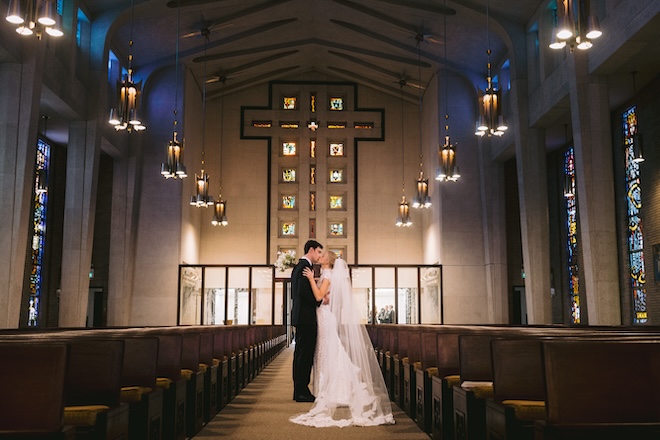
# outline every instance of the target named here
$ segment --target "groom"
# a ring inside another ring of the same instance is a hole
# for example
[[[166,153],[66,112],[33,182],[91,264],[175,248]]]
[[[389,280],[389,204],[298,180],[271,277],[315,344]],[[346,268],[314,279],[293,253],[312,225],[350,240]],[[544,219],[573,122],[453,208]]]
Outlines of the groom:
[[[293,299],[292,322],[296,329],[293,365],[293,372],[294,390],[293,399],[299,402],[313,402],[315,398],[308,389],[314,357],[317,335],[317,328],[316,309],[321,303],[315,299],[308,279],[302,273],[304,268],[310,268],[319,261],[322,253],[323,246],[315,240],[308,240],[304,247],[305,254],[292,271],[291,282]]]

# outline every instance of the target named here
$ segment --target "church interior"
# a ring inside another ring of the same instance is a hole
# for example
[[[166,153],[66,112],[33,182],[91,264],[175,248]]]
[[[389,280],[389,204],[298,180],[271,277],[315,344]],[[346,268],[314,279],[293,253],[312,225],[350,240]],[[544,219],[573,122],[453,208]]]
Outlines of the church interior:
[[[651,0],[0,0],[0,126],[0,358],[29,359],[35,346],[54,359],[49,377],[65,374],[75,350],[95,350],[83,342],[90,332],[120,359],[131,351],[158,360],[174,349],[177,370],[192,371],[149,405],[147,396],[103,414],[109,429],[76,430],[75,439],[128,434],[128,416],[162,406],[158,425],[130,426],[130,438],[184,438],[194,436],[263,372],[288,356],[292,341],[290,272],[309,238],[349,263],[358,312],[369,332],[392,399],[414,429],[434,438],[584,438],[564,427],[570,425],[619,438],[656,438],[660,420],[646,408],[657,404],[655,391],[627,408],[594,410],[581,420],[576,409],[550,402],[555,392],[568,402],[571,385],[584,384],[590,404],[601,399],[589,381],[610,380],[607,372],[585,376],[569,367],[578,359],[597,370],[598,362],[611,362],[610,375],[626,373],[634,361],[650,384],[660,350],[653,341],[660,312],[660,219],[653,214],[660,199],[660,136],[660,1]],[[508,372],[538,370],[539,375],[524,382],[528,393],[506,390]],[[184,349],[192,339],[197,356],[184,368]],[[465,382],[490,382],[488,390],[460,386]],[[573,346],[544,340],[573,337]],[[570,373],[571,384],[554,381]],[[11,363],[1,375],[23,366]],[[510,366],[509,358],[527,360]]]

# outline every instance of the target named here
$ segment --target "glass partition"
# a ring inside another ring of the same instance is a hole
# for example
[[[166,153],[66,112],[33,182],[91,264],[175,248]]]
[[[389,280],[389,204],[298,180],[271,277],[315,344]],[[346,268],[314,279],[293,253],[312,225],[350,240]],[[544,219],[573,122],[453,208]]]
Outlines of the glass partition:
[[[267,267],[252,268],[252,293],[251,304],[252,308],[251,313],[251,324],[271,324],[272,320],[273,300],[273,270]]]
[[[248,308],[250,281],[249,275],[250,267],[230,267],[229,270],[227,298],[227,325],[234,324],[248,324]]]
[[[372,269],[369,267],[357,267],[351,269],[351,274],[353,290],[359,308],[358,312],[362,323],[371,324],[373,315],[372,310],[373,296],[373,292],[372,288],[373,284]]]
[[[288,278],[274,278],[274,268],[270,265],[240,266],[198,265],[180,265],[178,325],[290,324],[291,284]],[[351,274],[355,299],[362,322],[366,324],[376,323],[425,324],[442,323],[442,273],[440,265],[404,266],[379,266],[351,266]]]
[[[226,289],[225,291],[227,267],[206,267],[204,273],[204,288],[205,292],[204,311],[204,320],[203,324],[208,325],[219,325],[224,323],[226,310],[225,307],[225,301]]]
[[[201,320],[201,297],[202,275],[202,267],[187,267],[180,269],[180,280],[179,313],[179,325],[190,325],[199,324]]]
[[[395,274],[395,267],[377,267],[375,270],[375,278],[374,282],[375,290],[375,305],[377,312],[376,318],[378,323],[384,324],[391,323],[396,323]]]
[[[442,308],[440,292],[441,288],[441,274],[440,267],[422,267],[420,270],[420,280],[421,292],[420,296],[421,306],[421,318],[420,323],[427,324],[438,324],[442,323]]]
[[[396,312],[397,318],[397,323],[404,324],[414,324],[419,323],[418,315],[418,269],[415,267],[409,268],[405,268],[398,268],[397,276],[398,274],[397,304],[398,308]]]

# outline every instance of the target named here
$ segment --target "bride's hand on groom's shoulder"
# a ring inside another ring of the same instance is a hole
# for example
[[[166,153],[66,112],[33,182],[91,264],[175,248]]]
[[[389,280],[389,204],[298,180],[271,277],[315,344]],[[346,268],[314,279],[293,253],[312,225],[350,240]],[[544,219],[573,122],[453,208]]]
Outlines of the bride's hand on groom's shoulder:
[[[309,279],[313,280],[314,278],[314,274],[313,272],[310,268],[306,267],[303,270],[302,274]]]

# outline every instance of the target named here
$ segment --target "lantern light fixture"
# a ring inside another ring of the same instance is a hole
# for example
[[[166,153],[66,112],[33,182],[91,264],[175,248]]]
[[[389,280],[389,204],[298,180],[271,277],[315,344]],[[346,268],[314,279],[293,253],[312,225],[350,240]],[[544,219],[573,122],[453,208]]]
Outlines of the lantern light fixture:
[[[122,81],[117,83],[118,97],[117,107],[110,109],[110,116],[108,122],[114,127],[116,131],[126,131],[130,133],[134,130],[138,132],[146,129],[139,116],[139,108],[141,93],[141,82],[134,83],[133,56],[132,52],[133,42],[134,10],[134,0],[132,4],[128,62],[127,72],[123,77]]]
[[[41,40],[44,32],[49,35],[56,38],[60,37],[64,35],[61,25],[61,18],[57,11],[57,7],[56,0],[10,0],[6,17],[7,22],[17,25],[16,31],[19,35],[26,36],[34,35]]]

